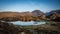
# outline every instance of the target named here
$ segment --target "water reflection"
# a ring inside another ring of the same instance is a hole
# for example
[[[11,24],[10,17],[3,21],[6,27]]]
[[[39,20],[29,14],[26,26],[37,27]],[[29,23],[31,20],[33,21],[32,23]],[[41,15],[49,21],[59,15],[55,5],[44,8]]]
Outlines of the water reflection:
[[[38,22],[32,21],[28,22],[18,21],[15,21],[10,23],[13,23],[15,25],[39,25],[47,23],[43,21]]]

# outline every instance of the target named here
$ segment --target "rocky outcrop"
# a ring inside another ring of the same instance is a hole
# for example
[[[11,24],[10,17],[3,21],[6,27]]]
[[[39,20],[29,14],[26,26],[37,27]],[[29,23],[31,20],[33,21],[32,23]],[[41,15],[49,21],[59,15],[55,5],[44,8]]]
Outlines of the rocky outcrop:
[[[56,18],[60,17],[60,15],[56,13],[54,13],[50,15],[50,19],[53,20],[58,19]]]
[[[49,19],[55,21],[60,21],[60,10],[54,10],[49,13],[51,15],[48,15]]]
[[[47,22],[47,24],[44,24],[39,26],[35,29],[38,34],[42,34],[40,33],[47,34],[60,34],[60,24],[59,26],[60,23],[59,22],[55,23],[57,22],[49,22],[51,23]]]
[[[0,20],[0,34],[18,34],[22,31],[20,27],[17,26],[16,28],[12,23],[2,22]]]
[[[37,17],[42,20],[46,20],[46,16],[44,14],[42,15]]]

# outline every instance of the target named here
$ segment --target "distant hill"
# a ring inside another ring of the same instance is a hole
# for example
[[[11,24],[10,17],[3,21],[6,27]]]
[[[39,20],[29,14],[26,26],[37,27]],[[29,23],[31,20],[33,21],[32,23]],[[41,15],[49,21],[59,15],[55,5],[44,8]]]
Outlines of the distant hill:
[[[42,11],[38,10],[35,10],[31,12],[36,16],[40,16],[44,14]]]
[[[53,10],[45,15],[47,15],[47,19],[48,18],[51,20],[55,21],[59,21],[60,23],[60,10]]]
[[[53,10],[47,13],[45,14],[48,16],[54,13],[60,14],[60,10]]]
[[[60,14],[60,10],[54,10],[50,12],[52,12],[52,13],[56,12],[56,13]]]
[[[9,12],[9,11],[4,12],[0,12],[0,18],[3,17],[7,17],[18,16],[23,16],[27,15],[32,16],[39,16],[45,13],[41,12],[43,11],[37,10],[35,10],[31,12],[11,12],[13,11]]]

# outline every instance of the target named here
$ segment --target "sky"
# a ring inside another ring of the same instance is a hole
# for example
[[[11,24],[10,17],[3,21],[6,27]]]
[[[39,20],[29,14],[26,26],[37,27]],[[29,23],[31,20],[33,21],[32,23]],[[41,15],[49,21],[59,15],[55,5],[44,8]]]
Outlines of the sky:
[[[7,11],[20,12],[24,12],[28,11],[32,12],[34,10],[39,10],[43,12],[48,12],[52,10],[60,10],[60,0],[0,0],[0,12]]]

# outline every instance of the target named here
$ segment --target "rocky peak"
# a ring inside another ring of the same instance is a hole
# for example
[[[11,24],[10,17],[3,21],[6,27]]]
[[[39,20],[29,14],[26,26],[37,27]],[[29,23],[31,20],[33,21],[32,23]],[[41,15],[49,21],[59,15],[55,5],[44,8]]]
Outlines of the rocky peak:
[[[35,16],[40,16],[44,14],[42,11],[38,10],[35,10],[31,12],[34,13]]]

